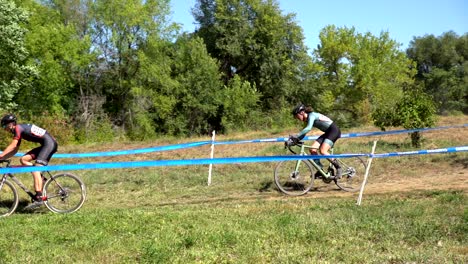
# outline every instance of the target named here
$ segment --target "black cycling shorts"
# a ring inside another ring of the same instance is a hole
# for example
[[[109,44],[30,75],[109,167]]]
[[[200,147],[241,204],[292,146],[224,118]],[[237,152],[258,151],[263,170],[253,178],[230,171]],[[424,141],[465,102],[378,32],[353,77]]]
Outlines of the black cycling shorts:
[[[53,154],[57,151],[58,145],[56,141],[52,138],[47,138],[44,140],[44,144],[39,147],[33,149],[26,153],[25,155],[31,155],[34,160],[36,160],[36,163],[42,165],[47,166]]]
[[[328,143],[332,142],[331,147],[341,136],[341,131],[335,123],[332,123],[329,128],[325,131],[325,133],[320,136],[316,141],[320,143],[321,144],[323,144],[324,141],[331,141],[326,143]]]

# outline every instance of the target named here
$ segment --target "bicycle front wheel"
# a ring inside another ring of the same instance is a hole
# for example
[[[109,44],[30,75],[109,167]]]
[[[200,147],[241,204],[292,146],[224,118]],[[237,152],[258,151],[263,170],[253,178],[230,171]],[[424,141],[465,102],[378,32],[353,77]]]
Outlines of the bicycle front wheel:
[[[19,201],[19,199],[17,191],[13,184],[6,180],[0,190],[0,217],[3,217],[8,216],[13,213],[16,209],[18,205]]]
[[[338,161],[341,167],[341,179],[335,179],[335,182],[338,187],[344,191],[353,192],[360,190],[362,183],[363,183],[366,169],[366,165],[364,161],[361,157],[352,157],[354,158],[338,159]]]
[[[314,176],[314,168],[310,162],[306,160],[286,160],[279,163],[276,167],[274,173],[274,177],[275,183],[278,189],[282,192],[288,195],[298,196],[306,194],[313,186]],[[299,167],[297,165],[299,161]]]
[[[53,212],[58,213],[71,213],[76,211],[80,209],[85,201],[86,195],[86,191],[84,183],[76,175],[70,174],[65,173],[52,176],[44,185],[44,190],[43,195],[47,197],[45,204],[47,208]]]

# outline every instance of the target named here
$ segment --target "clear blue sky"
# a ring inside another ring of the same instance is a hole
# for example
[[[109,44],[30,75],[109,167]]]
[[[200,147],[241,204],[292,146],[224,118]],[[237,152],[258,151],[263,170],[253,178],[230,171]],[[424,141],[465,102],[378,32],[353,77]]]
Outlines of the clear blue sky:
[[[468,32],[468,0],[347,0],[336,0],[332,1],[316,0],[277,0],[283,13],[296,13],[296,21],[303,30],[305,38],[305,43],[311,50],[315,48],[319,42],[319,32],[327,25],[333,24],[339,27],[355,27],[358,33],[370,32],[377,37],[383,31],[388,31],[391,38],[402,44],[401,49],[406,49],[413,37],[421,37],[427,34],[438,36],[445,32],[452,30],[460,35]],[[183,31],[192,32],[196,29],[191,11],[195,4],[196,0],[171,0],[172,21],[183,25]]]

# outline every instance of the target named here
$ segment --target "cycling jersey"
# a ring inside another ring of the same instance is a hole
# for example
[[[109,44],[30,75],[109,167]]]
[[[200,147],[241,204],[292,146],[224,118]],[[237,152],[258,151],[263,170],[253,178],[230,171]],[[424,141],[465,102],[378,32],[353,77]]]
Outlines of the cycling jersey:
[[[307,133],[310,132],[313,127],[315,127],[325,133],[320,136],[316,141],[321,144],[325,142],[332,147],[337,139],[341,137],[341,131],[331,119],[324,115],[316,112],[308,113],[308,124],[297,136],[300,140],[304,138]]]
[[[39,143],[42,145],[48,140],[53,139],[53,138],[46,130],[35,125],[27,124],[17,124],[13,132],[14,136],[14,140],[15,139],[21,142],[21,139],[24,139],[28,141]]]
[[[12,132],[14,136],[13,139],[18,140],[18,147],[21,143],[21,140],[24,139],[28,141],[35,142],[41,144],[41,146],[34,149],[24,155],[30,155],[37,161],[35,162],[43,165],[47,165],[50,160],[52,156],[57,150],[57,143],[55,139],[44,129],[37,126],[33,124],[17,124]]]
[[[324,115],[319,113],[313,112],[309,113],[308,114],[308,122],[306,127],[300,132],[299,133],[297,137],[300,139],[304,138],[307,133],[311,131],[314,126],[323,132],[324,132],[328,129],[333,122],[331,119]]]

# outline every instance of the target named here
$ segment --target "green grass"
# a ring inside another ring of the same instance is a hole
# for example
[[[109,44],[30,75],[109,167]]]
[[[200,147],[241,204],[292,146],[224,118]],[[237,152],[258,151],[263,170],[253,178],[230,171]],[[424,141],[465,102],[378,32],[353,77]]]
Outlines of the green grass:
[[[149,205],[130,208],[119,208],[120,199],[115,199],[114,208],[91,208],[87,206],[77,213],[68,215],[57,215],[49,213],[25,214],[19,213],[1,220],[0,258],[3,263],[22,263],[40,260],[47,263],[71,262],[96,263],[146,262],[153,263],[381,263],[466,263],[467,224],[466,197],[460,192],[441,191],[437,192],[421,192],[404,196],[383,195],[368,198],[363,206],[357,207],[352,199],[323,198],[317,199],[286,198],[274,200],[255,199],[249,202],[219,201],[167,206]]]
[[[467,153],[414,156],[374,160],[369,185],[373,191],[366,192],[361,206],[356,205],[357,194],[346,193],[331,185],[325,192],[313,192],[301,197],[287,197],[276,191],[272,180],[275,163],[214,165],[212,185],[207,187],[208,166],[190,166],[108,170],[86,170],[73,172],[86,182],[88,196],[84,205],[78,212],[67,215],[55,215],[44,208],[30,214],[21,210],[27,203],[27,196],[21,195],[23,201],[15,214],[0,220],[0,263],[257,263],[468,263],[468,213],[466,189],[461,181],[460,188],[442,187],[466,172],[468,157]],[[215,157],[276,155],[286,153],[281,143],[263,143],[235,146],[216,146]],[[83,160],[83,163],[105,161],[201,158],[209,156],[209,147],[145,155]],[[448,131],[428,135],[423,147],[442,147],[466,145],[466,129],[455,133]],[[379,138],[378,152],[411,150],[407,136],[393,136],[388,138]],[[368,152],[372,148],[372,138],[341,140],[337,152]],[[85,152],[137,148],[137,145],[112,143],[112,145],[72,146],[73,152]],[[416,184],[412,189],[385,186],[396,181],[402,181],[401,185]],[[20,179],[29,187],[32,181],[30,174],[21,174]],[[172,142],[162,142],[146,142],[146,146],[172,144]],[[70,160],[54,159],[54,164],[74,162]],[[429,183],[437,189],[424,186],[418,183]],[[246,139],[256,138],[252,133]]]

